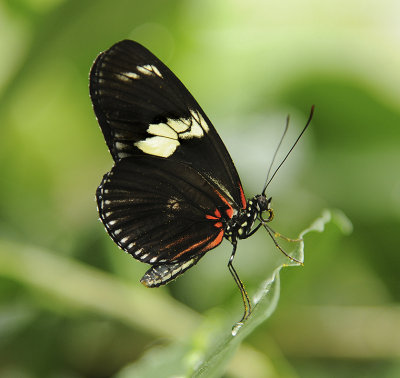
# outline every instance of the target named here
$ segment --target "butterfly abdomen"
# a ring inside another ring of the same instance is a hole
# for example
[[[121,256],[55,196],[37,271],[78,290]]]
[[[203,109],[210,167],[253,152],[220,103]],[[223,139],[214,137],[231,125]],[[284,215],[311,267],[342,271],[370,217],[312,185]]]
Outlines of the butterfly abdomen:
[[[165,284],[174,279],[188,269],[197,263],[202,256],[203,255],[199,255],[192,258],[192,259],[185,261],[178,261],[174,263],[169,263],[157,265],[152,266],[149,270],[145,273],[140,282],[145,286],[151,288],[160,286]]]

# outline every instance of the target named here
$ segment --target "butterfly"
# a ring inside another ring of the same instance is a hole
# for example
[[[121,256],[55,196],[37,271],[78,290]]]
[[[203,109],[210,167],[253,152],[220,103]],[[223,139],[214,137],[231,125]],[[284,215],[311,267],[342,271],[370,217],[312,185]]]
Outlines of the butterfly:
[[[251,305],[248,294],[233,265],[238,240],[250,237],[262,226],[268,231],[277,246],[284,253],[275,240],[273,231],[267,225],[274,217],[271,200],[265,193],[269,182],[268,177],[261,194],[246,199],[238,173],[226,148],[215,128],[197,102],[177,77],[156,57],[139,43],[129,40],[123,40],[99,55],[92,66],[90,74],[90,94],[95,114],[114,162],[112,169],[104,175],[96,193],[99,216],[110,236],[117,245],[136,259],[151,266],[140,280],[146,287],[157,287],[171,281],[196,264],[206,253],[220,244],[225,237],[234,246],[228,262],[228,268],[240,290],[244,305],[244,313],[239,325],[251,314]],[[311,121],[313,107],[308,122],[285,159],[289,154]]]

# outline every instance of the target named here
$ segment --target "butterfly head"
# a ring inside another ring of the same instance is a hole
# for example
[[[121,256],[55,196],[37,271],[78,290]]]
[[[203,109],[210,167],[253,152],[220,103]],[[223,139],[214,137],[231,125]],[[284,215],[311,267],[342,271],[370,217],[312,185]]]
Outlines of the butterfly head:
[[[274,212],[272,208],[271,207],[272,197],[267,197],[263,194],[261,194],[254,197],[258,211],[259,217],[265,222],[269,222],[273,220],[274,216]],[[263,214],[267,214],[268,216],[267,218],[263,218]]]

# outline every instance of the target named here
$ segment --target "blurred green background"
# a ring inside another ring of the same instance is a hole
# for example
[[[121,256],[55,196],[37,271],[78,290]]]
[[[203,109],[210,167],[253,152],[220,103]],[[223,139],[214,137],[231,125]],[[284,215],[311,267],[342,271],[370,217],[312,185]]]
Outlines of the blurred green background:
[[[155,290],[145,289],[138,281],[147,268],[116,248],[98,220],[94,198],[95,188],[113,164],[92,110],[88,92],[88,71],[97,54],[121,39],[131,38],[145,45],[174,71],[203,107],[224,140],[240,174],[247,197],[260,192],[273,153],[283,129],[287,113],[291,114],[291,127],[280,156],[287,150],[306,121],[311,104],[317,106],[312,125],[270,186],[276,217],[273,227],[286,235],[295,236],[327,208],[340,208],[354,224],[353,234],[346,236],[334,231],[306,236],[305,267],[285,269],[281,275],[281,297],[276,313],[249,337],[227,367],[226,377],[400,377],[400,261],[399,246],[400,214],[400,6],[396,0],[372,1],[250,1],[22,0],[2,0],[0,6],[0,377],[109,377],[138,360],[140,365],[146,352],[185,338],[201,324],[218,323],[217,328],[229,334],[232,323],[241,317],[240,295],[226,267],[231,249],[228,242],[208,254],[200,263],[171,285]],[[240,243],[235,264],[252,297],[277,253],[266,233],[260,231],[255,237]]]

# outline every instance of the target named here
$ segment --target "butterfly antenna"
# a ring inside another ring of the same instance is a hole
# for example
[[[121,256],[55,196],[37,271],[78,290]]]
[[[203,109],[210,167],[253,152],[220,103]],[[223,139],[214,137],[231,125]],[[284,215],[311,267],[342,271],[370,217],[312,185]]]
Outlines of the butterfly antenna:
[[[275,176],[278,171],[286,160],[306,130],[310,124],[313,117],[314,109],[314,105],[312,105],[310,112],[310,114],[305,126],[290,149],[286,155],[273,174],[269,180],[267,179],[266,183],[263,188],[262,195],[265,195],[265,192],[268,186]],[[285,129],[284,135],[285,135],[287,127]],[[282,140],[282,138],[281,141],[278,147],[278,150]],[[274,157],[274,159],[277,152],[276,150]]]
[[[286,119],[286,123],[285,128],[278,145],[274,153],[272,160],[270,164],[265,182],[263,189],[262,194],[265,195],[265,192],[269,178],[270,173],[275,160],[278,152],[285,136],[287,132],[289,125],[290,116],[288,115]]]

